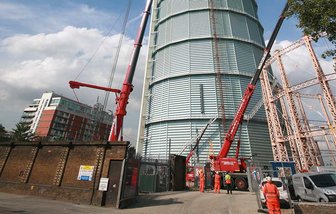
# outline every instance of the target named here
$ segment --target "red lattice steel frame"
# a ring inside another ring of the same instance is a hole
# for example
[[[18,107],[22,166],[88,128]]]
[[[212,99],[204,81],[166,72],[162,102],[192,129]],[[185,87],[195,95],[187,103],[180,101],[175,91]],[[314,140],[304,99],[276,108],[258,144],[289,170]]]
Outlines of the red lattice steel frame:
[[[270,131],[271,136],[272,143],[274,158],[276,160],[280,159],[285,153],[285,148],[279,148],[284,142],[289,142],[293,159],[296,164],[297,169],[302,170],[306,170],[315,165],[321,165],[322,161],[320,157],[320,151],[313,137],[326,135],[326,130],[311,130],[309,126],[306,113],[304,111],[301,101],[301,96],[296,95],[296,99],[294,99],[294,92],[299,90],[305,88],[318,84],[320,85],[327,104],[327,109],[325,107],[321,96],[320,102],[328,123],[329,129],[333,131],[336,127],[336,104],[335,99],[331,91],[328,81],[336,79],[336,74],[331,74],[325,75],[319,63],[311,43],[312,37],[306,36],[300,40],[281,50],[276,51],[272,57],[265,63],[268,68],[273,62],[277,62],[279,69],[282,82],[282,87],[277,94],[273,95],[271,90],[269,81],[266,81],[267,77],[266,70],[263,76],[264,80],[261,81],[265,100],[264,103]],[[302,45],[306,46],[311,57],[316,74],[316,78],[291,86],[289,84],[285,71],[281,56],[289,53]],[[276,108],[275,104],[277,100],[280,101],[282,112],[287,133],[286,137],[278,127],[276,121],[279,121],[279,117],[276,111],[272,111],[272,107]],[[329,111],[331,116],[329,121],[327,110]],[[302,119],[305,124],[301,124],[300,119],[300,114]],[[334,131],[332,136],[336,136]]]

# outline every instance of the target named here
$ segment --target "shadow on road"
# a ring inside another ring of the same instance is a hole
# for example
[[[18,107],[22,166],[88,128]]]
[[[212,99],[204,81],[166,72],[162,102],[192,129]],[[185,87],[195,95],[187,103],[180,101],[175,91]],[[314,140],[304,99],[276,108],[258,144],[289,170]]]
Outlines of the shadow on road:
[[[183,204],[183,202],[175,198],[162,198],[161,199],[162,195],[142,195],[137,198],[137,202],[127,207],[126,209],[139,208],[143,207],[160,206],[174,204]]]

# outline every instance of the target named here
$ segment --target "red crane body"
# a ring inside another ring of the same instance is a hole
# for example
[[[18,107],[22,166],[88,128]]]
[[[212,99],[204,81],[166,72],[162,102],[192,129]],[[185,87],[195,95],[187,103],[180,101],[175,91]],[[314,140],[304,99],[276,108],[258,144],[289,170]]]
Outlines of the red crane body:
[[[123,85],[121,90],[115,89],[94,85],[79,82],[71,81],[69,83],[71,88],[79,88],[80,86],[92,88],[102,90],[114,92],[116,93],[116,104],[117,104],[116,108],[109,138],[110,142],[114,141],[123,140],[123,136],[120,135],[123,124],[124,117],[127,113],[126,109],[128,102],[130,94],[134,88],[132,83],[137,63],[139,56],[140,50],[142,46],[142,43],[151,8],[153,0],[147,0],[147,2],[143,14],[137,35],[135,42],[133,51],[130,62],[127,69],[126,75],[124,80]]]
[[[227,133],[225,139],[224,143],[218,155],[209,157],[213,160],[213,168],[215,171],[236,172],[246,172],[246,164],[243,158],[238,158],[240,145],[240,140],[238,140],[237,146],[236,153],[235,157],[227,157],[232,144],[237,133],[238,129],[241,125],[243,118],[250,100],[253,94],[256,87],[257,82],[267,60],[270,54],[270,51],[275,41],[275,39],[278,33],[285,18],[284,14],[287,10],[288,6],[287,2],[284,8],[272,34],[266,48],[264,49],[264,53],[262,58],[255,73],[247,87],[243,95],[242,100],[238,108],[233,120]]]

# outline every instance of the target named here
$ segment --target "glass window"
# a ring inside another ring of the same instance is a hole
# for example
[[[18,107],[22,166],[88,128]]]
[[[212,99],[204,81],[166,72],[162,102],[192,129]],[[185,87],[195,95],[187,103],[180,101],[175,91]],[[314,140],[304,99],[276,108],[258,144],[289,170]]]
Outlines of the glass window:
[[[52,98],[50,105],[58,105],[60,102],[60,98]]]
[[[336,174],[331,173],[329,174],[322,174],[309,176],[314,183],[317,187],[329,187],[336,186]]]
[[[303,176],[304,182],[304,184],[306,188],[312,187],[312,184],[308,178],[304,177]]]

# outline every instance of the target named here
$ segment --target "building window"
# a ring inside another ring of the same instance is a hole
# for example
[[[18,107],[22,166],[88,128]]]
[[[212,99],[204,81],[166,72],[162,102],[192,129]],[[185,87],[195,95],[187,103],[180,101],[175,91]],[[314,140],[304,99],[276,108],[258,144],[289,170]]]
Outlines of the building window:
[[[201,113],[204,114],[204,95],[203,84],[200,84],[200,101]]]
[[[60,102],[60,98],[52,98],[50,105],[51,106],[57,106]]]

